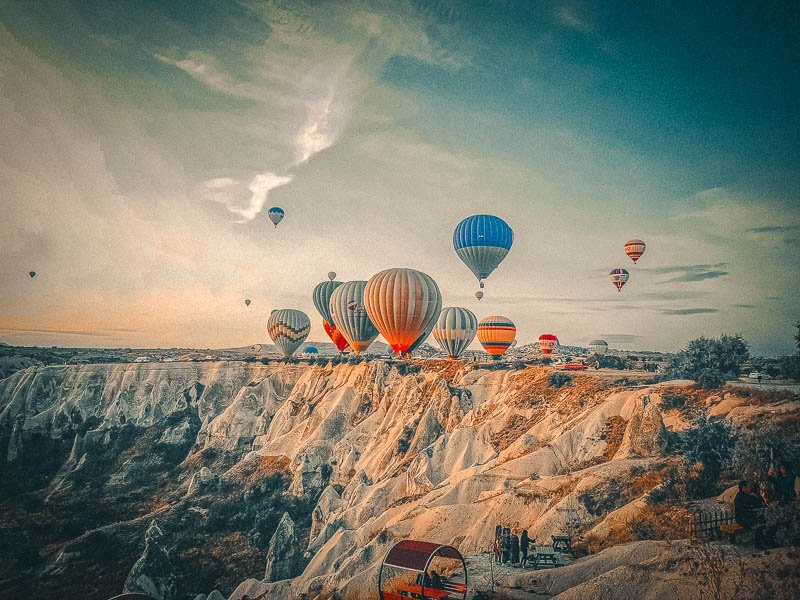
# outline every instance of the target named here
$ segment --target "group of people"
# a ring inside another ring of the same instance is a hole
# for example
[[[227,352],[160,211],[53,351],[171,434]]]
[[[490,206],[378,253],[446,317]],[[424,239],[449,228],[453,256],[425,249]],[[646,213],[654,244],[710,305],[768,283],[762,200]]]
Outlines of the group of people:
[[[513,566],[525,566],[528,559],[528,553],[529,547],[535,540],[530,539],[527,530],[516,530],[512,531],[510,528],[497,525],[493,544],[493,551],[496,563],[501,564],[509,564]]]
[[[734,516],[736,523],[748,530],[755,530],[757,545],[762,545],[769,542],[770,533],[767,528],[764,510],[769,507],[789,505],[796,500],[797,495],[795,487],[796,476],[788,463],[782,463],[779,468],[777,474],[771,466],[764,477],[757,478],[752,485],[750,481],[744,480],[739,483],[739,490],[734,499]]]
[[[429,575],[427,571],[417,575],[416,584],[419,585],[424,585],[425,588],[432,589],[444,589],[444,583],[440,574],[435,570],[431,570]]]

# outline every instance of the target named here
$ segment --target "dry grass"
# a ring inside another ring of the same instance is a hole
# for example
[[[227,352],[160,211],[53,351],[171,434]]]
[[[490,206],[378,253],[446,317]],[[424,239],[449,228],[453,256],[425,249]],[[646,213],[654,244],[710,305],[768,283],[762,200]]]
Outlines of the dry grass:
[[[225,478],[233,483],[244,486],[251,486],[257,484],[266,477],[271,475],[278,474],[285,477],[288,473],[291,465],[290,459],[283,455],[278,456],[251,456],[237,464],[225,474]]]

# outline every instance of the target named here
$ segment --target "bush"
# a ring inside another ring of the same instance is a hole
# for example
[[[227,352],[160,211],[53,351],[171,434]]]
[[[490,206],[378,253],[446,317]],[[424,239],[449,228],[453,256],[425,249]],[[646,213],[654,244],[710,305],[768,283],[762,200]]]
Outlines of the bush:
[[[741,364],[750,358],[748,344],[740,335],[730,336],[724,335],[719,338],[708,339],[703,337],[693,340],[671,360],[665,371],[664,379],[694,379],[701,387],[714,388],[721,386],[726,379],[736,378],[740,373]]]
[[[607,354],[598,356],[598,362],[600,368],[606,368],[622,370],[626,368],[625,362],[619,357],[614,355],[609,355]]]
[[[556,372],[549,375],[548,379],[548,383],[551,387],[560,388],[566,385],[569,385],[573,380],[571,376],[565,373],[560,373]]]
[[[689,470],[687,481],[687,495],[691,498],[704,498],[716,492],[722,470],[729,466],[734,445],[734,433],[729,423],[725,420],[709,419],[705,414],[701,414],[694,422],[692,427],[683,432],[681,439],[681,448],[685,456],[686,465]]]

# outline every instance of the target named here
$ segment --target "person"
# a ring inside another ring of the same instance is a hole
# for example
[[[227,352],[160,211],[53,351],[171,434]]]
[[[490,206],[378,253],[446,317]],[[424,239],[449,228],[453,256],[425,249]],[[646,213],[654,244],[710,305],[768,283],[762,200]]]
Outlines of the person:
[[[432,579],[427,572],[417,574],[416,580],[416,584],[421,585],[427,588],[431,587],[431,583]]]
[[[783,504],[789,504],[795,500],[797,495],[795,488],[795,483],[796,477],[787,463],[782,463],[779,468],[779,472],[776,478],[776,494],[778,503]]]
[[[526,566],[528,554],[528,550],[530,542],[529,536],[527,530],[523,530],[520,539],[520,544],[521,564],[524,568]]]
[[[776,497],[775,488],[773,482],[768,479],[760,481],[759,488],[759,494],[765,506],[773,506],[776,502]]]
[[[739,484],[739,490],[734,499],[734,516],[735,520],[738,524],[746,529],[751,529],[758,523],[760,515],[758,511],[763,508],[763,500],[751,492],[750,486],[748,481],[741,481]]]
[[[493,551],[496,565],[501,563],[501,547],[502,527],[498,525],[496,529],[495,536],[493,544]]]
[[[432,570],[430,576],[430,584],[425,586],[434,589],[440,589],[438,590],[444,589],[443,581],[441,577],[436,570]]]
[[[510,528],[504,528],[501,540],[502,563],[504,564],[509,562],[510,558]]]
[[[516,566],[519,562],[520,558],[520,551],[519,538],[515,533],[510,536],[511,542],[511,564]]]

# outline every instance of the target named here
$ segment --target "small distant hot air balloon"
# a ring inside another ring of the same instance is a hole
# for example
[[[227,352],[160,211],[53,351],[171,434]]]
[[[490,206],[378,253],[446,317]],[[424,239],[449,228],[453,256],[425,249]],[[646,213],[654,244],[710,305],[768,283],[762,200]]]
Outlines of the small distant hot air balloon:
[[[308,316],[301,311],[293,309],[281,309],[272,311],[267,324],[268,333],[279,350],[285,357],[289,357],[300,347],[310,331],[310,322]]]
[[[475,297],[480,301],[483,298],[484,294],[484,293],[480,290],[475,293]]]
[[[262,346],[260,344],[256,344],[251,347],[254,353],[259,354],[260,354],[262,350]]]
[[[593,354],[602,355],[606,353],[608,349],[608,343],[604,340],[592,340],[588,346],[589,351]]]
[[[285,214],[283,209],[277,207],[273,207],[268,210],[268,216],[271,221],[275,227],[283,220]]]
[[[249,299],[245,299],[244,302],[246,306],[249,306],[251,304],[251,300]]]
[[[637,239],[633,239],[625,243],[624,249],[627,255],[636,263],[639,258],[643,255],[646,249],[646,245],[644,241]]]
[[[34,271],[30,271],[29,273],[29,277],[32,278],[34,278],[35,277],[37,273]]]
[[[323,328],[334,344],[339,352],[349,352],[350,348],[346,338],[338,330],[335,325],[332,325],[327,321],[323,319]]]
[[[475,338],[478,323],[476,315],[467,309],[458,307],[445,307],[441,312],[436,322],[433,332],[434,337],[450,359],[456,359],[469,345]]]
[[[309,346],[304,349],[304,353],[308,355],[317,355],[319,354],[318,349],[314,346]]]
[[[371,321],[397,354],[406,354],[414,343],[425,341],[419,339],[425,331],[429,333],[441,309],[441,296],[438,286],[432,278],[426,274],[409,268],[393,268],[382,271],[371,277],[364,289],[364,305]]]
[[[513,243],[513,231],[503,219],[492,215],[481,214],[467,217],[456,226],[453,236],[454,249],[461,260],[467,265],[477,278],[482,289],[484,287],[483,280],[491,274],[508,253]]]
[[[339,332],[343,335],[354,352],[358,354],[366,350],[378,335],[378,331],[370,319],[364,306],[364,291],[367,281],[349,281],[339,286],[333,291],[330,301],[330,309],[334,324]]]
[[[541,352],[544,355],[548,355],[552,354],[553,350],[559,345],[559,341],[556,335],[550,334],[543,334],[539,336],[538,341]]]
[[[496,358],[499,358],[509,347],[515,338],[516,334],[516,328],[511,320],[502,316],[488,316],[479,322],[477,328],[477,337],[486,352]]]
[[[335,272],[331,271],[327,274],[329,280],[331,281],[335,280],[337,274]]]
[[[620,268],[616,268],[611,270],[609,276],[612,283],[618,290],[618,293],[629,279],[629,273],[627,270]]]

